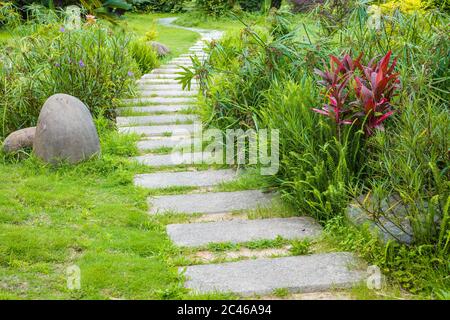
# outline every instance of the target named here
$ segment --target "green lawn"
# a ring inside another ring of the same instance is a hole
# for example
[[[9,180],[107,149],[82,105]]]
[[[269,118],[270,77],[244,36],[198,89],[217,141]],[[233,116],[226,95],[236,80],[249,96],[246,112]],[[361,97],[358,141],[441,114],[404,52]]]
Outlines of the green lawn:
[[[160,42],[168,46],[171,50],[174,57],[186,52],[200,37],[198,34],[192,31],[158,25],[156,21],[159,18],[175,16],[176,15],[164,14],[127,14],[122,24],[127,29],[141,36],[143,36],[151,30],[157,30],[157,36],[156,41]]]
[[[182,26],[200,28],[221,30],[225,31],[236,30],[242,29],[243,23],[233,17],[223,17],[218,19],[209,17],[199,17],[194,15],[186,14],[180,14],[179,17],[175,23]],[[246,23],[251,25],[256,24],[263,24],[265,20],[265,16],[254,16],[250,15],[241,19]]]
[[[0,155],[0,246],[0,299],[173,299],[196,298],[234,298],[230,295],[192,295],[183,288],[183,278],[178,275],[178,267],[191,263],[183,250],[175,247],[167,237],[165,230],[166,224],[186,222],[190,217],[183,215],[149,216],[147,200],[148,195],[184,193],[185,189],[151,190],[134,187],[133,176],[138,173],[149,172],[156,170],[130,162],[127,157],[137,154],[135,143],[138,138],[99,128],[102,150],[101,157],[73,166],[66,165],[55,167],[45,165],[33,157],[20,160]],[[248,175],[237,181],[217,187],[217,191],[257,188],[266,183],[258,176]],[[66,271],[73,264],[81,269],[81,290],[68,291]]]

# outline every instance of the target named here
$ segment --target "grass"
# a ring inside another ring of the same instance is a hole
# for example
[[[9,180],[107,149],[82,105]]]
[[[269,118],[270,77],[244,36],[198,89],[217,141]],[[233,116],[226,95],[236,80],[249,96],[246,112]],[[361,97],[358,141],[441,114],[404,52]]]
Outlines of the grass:
[[[198,28],[207,29],[211,29],[225,31],[229,31],[238,30],[242,29],[243,24],[233,17],[233,16],[216,18],[208,16],[203,15],[189,14],[177,15],[180,17],[174,22],[181,26]],[[248,15],[242,19],[247,23],[251,25],[258,24],[262,24],[266,18],[264,16],[252,15]]]
[[[176,270],[165,262],[164,257],[171,247],[163,228],[155,221],[150,221],[146,212],[146,194],[133,187],[124,168],[109,168],[110,172],[101,173],[111,160],[105,157],[100,160],[94,160],[79,167],[55,169],[41,165],[37,160],[29,159],[22,163],[0,165],[0,179],[5,182],[0,186],[0,275],[1,280],[0,297],[4,298],[97,299],[126,298],[130,299],[157,298],[160,290],[181,284]],[[67,291],[65,272],[67,267],[75,264],[81,268],[82,289],[77,292]],[[124,166],[114,160],[114,166]]]
[[[1,44],[12,38],[11,32],[10,32],[6,30],[0,30],[0,44]]]
[[[171,51],[171,56],[177,56],[188,51],[188,50],[194,43],[200,39],[200,35],[192,31],[158,25],[156,20],[160,18],[175,16],[168,14],[138,14],[132,13],[125,16],[124,25],[126,29],[131,31],[142,37],[148,32],[152,30],[156,30],[157,34],[155,41],[161,42],[169,47]]]

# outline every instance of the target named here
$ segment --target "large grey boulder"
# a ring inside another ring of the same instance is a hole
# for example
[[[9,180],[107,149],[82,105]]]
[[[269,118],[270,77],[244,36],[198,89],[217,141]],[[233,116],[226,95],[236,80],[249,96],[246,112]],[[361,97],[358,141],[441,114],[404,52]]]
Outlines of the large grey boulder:
[[[167,55],[171,52],[169,48],[163,44],[155,41],[151,41],[150,43],[149,41],[149,45],[157,52],[158,56],[163,57]]]
[[[64,161],[74,164],[87,159],[100,152],[100,145],[98,135],[91,115],[87,107],[78,99],[72,96],[64,94],[55,94],[46,101],[40,113],[38,120],[33,148],[36,155],[44,161],[52,164]]]
[[[4,152],[8,154],[17,152],[25,148],[32,148],[35,135],[36,127],[31,127],[16,131],[12,133],[4,140],[2,148]]]

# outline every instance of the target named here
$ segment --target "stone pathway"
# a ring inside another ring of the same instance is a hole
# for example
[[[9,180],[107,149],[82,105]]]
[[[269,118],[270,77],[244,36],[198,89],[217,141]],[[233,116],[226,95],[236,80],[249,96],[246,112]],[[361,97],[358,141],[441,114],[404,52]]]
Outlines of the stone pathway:
[[[249,220],[246,214],[249,210],[270,210],[276,195],[258,190],[246,190],[230,192],[218,192],[211,188],[240,178],[233,169],[200,169],[194,165],[209,160],[201,153],[183,153],[167,152],[161,155],[161,148],[170,148],[189,145],[195,142],[191,137],[197,127],[192,123],[200,120],[192,111],[196,99],[198,86],[194,83],[190,91],[184,91],[176,79],[181,66],[188,67],[192,66],[190,55],[196,55],[201,59],[205,58],[204,42],[220,37],[221,32],[188,28],[183,28],[199,32],[203,38],[185,54],[143,76],[138,82],[142,97],[124,100],[125,106],[118,113],[134,112],[135,116],[121,116],[116,119],[120,132],[141,134],[142,140],[137,144],[142,154],[134,159],[145,165],[157,168],[158,172],[137,175],[134,180],[135,185],[146,188],[159,190],[177,187],[192,187],[198,190],[177,194],[153,196],[149,198],[149,214],[196,214],[198,220],[182,224],[167,225],[168,234],[176,246],[203,249],[211,244],[244,244],[253,241],[284,239],[314,239],[321,235],[321,226],[310,217],[275,218]],[[243,248],[235,256],[239,258],[256,257],[255,259],[213,264],[206,264],[179,267],[186,278],[185,286],[199,293],[222,291],[235,293],[241,296],[272,295],[274,290],[285,289],[292,293],[317,293],[352,286],[363,280],[365,275],[358,267],[359,262],[352,254],[343,252],[314,254],[299,256],[287,256],[289,252],[274,248],[257,251]],[[288,253],[281,257],[266,257],[263,252]],[[186,165],[185,171],[172,171],[171,166]],[[161,24],[170,25],[174,18],[159,19]],[[198,251],[203,256],[213,255],[205,251]]]

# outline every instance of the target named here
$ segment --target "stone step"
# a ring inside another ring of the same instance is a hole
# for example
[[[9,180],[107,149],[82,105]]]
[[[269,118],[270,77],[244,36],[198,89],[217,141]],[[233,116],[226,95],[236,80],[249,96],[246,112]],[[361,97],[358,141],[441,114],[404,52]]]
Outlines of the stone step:
[[[141,79],[136,81],[136,83],[140,85],[141,84],[176,84],[180,84],[178,80],[172,79]]]
[[[185,165],[202,164],[207,163],[210,158],[207,153],[198,152],[194,153],[184,152],[171,152],[173,153],[160,155],[156,154],[155,155],[151,154],[135,157],[133,158],[141,164],[153,167],[164,166],[172,166]],[[180,131],[179,135],[187,135],[185,130],[182,134]],[[192,129],[192,133],[195,131]]]
[[[178,112],[187,111],[191,109],[193,105],[154,105],[150,106],[144,106],[126,107],[122,107],[117,109],[117,111],[120,115],[122,111],[127,111],[138,112],[147,113],[152,114],[150,113],[171,112]]]
[[[198,139],[194,139],[189,136],[173,136],[171,137],[155,137],[139,141],[137,144],[138,149],[142,151],[149,151],[162,148],[166,148],[185,147],[189,146],[195,143],[199,143],[201,141]]]
[[[144,126],[140,126],[122,127],[118,128],[119,132],[124,133],[134,133],[139,135],[148,136],[164,136],[170,134],[174,136],[178,135],[179,136],[185,136],[191,134],[199,127],[193,124],[181,124],[177,125],[162,125]]]
[[[223,243],[227,242],[234,243],[241,243],[259,240],[273,240],[280,236],[285,239],[296,239],[313,238],[321,235],[321,227],[313,218],[307,217],[294,217],[290,218],[280,218],[253,220],[237,220],[202,223],[178,224],[167,225],[167,232],[172,241],[178,246],[195,247],[208,245],[210,243]]]
[[[140,84],[139,86],[141,90],[145,90],[164,91],[187,91],[185,92],[194,91],[194,92],[198,91],[198,85],[194,84],[191,85],[191,90],[187,90],[187,88],[183,90],[181,84]]]
[[[185,66],[186,64],[189,68],[191,66],[192,62],[190,58],[184,58],[182,59],[177,59],[171,60],[171,64],[181,65]]]
[[[167,74],[156,74],[152,73],[150,74],[146,74],[142,76],[142,79],[175,79],[180,77],[180,75],[178,74],[171,74],[173,73]]]
[[[181,69],[180,66],[180,64],[169,64],[161,66],[160,65],[159,69]],[[186,67],[190,67],[192,66],[192,62],[190,65],[181,65]]]
[[[184,72],[184,69],[180,68],[159,68],[157,69],[153,69],[151,72],[151,74],[175,74],[180,72]]]
[[[118,126],[128,126],[150,124],[167,124],[172,123],[193,121],[198,120],[198,116],[189,114],[169,114],[165,115],[143,116],[118,117],[116,118],[116,122]]]
[[[236,177],[236,171],[229,169],[225,169],[223,170],[210,170],[198,171],[176,172],[161,172],[149,174],[142,174],[135,176],[134,183],[135,185],[147,188],[164,188],[180,186],[187,187],[208,187],[220,184],[219,183],[233,181]]]
[[[246,191],[226,192],[215,192],[196,194],[174,195],[156,197],[149,200],[152,205],[149,213],[154,213],[174,212],[190,214],[196,213],[209,214],[224,213],[236,211],[256,209],[262,207],[266,207],[271,205],[274,195],[270,193],[264,193],[258,190],[244,190]]]
[[[173,90],[169,91],[169,90],[164,91],[145,90],[141,90],[141,95],[144,97],[154,96],[167,97],[190,97],[198,95],[198,92],[194,91],[184,91],[180,89],[178,90]]]
[[[208,54],[204,53],[196,52],[192,52],[192,53],[181,55],[180,57],[186,58],[190,58],[191,57],[196,56],[200,58],[208,57]]]
[[[152,104],[192,104],[196,102],[196,98],[190,97],[140,97],[142,98],[124,99],[122,101],[123,103],[128,104],[141,104],[145,103]]]
[[[199,293],[216,292],[231,292],[241,296],[270,295],[277,289],[286,289],[292,293],[305,293],[325,291],[332,289],[348,288],[358,284],[366,278],[365,272],[354,267],[360,262],[349,252],[337,252],[335,253],[326,253],[301,256],[286,257],[269,259],[269,258],[241,261],[228,263],[190,266],[186,268],[179,268],[186,278],[185,287]]]

